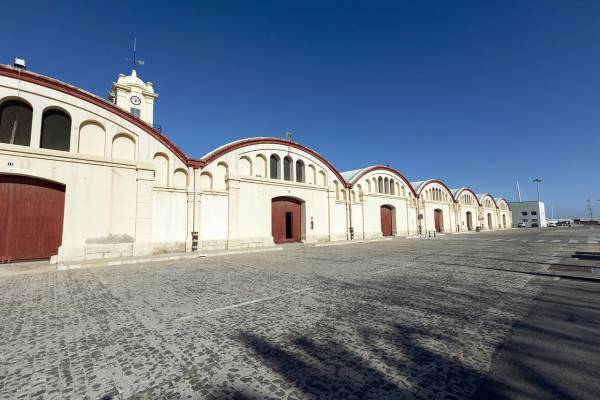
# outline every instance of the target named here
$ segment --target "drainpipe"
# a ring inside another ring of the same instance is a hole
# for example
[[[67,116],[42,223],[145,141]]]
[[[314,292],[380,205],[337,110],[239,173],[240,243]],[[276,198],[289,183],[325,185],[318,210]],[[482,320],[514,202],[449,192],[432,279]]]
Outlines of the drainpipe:
[[[408,202],[406,198],[404,198],[406,211],[406,220],[407,236],[410,236],[410,223],[409,210],[409,206]]]
[[[346,208],[348,225],[347,236],[347,240],[352,240],[354,239],[354,235],[352,223],[352,206],[351,208],[352,200],[352,193],[351,188],[347,187],[347,193],[348,195],[346,204]]]

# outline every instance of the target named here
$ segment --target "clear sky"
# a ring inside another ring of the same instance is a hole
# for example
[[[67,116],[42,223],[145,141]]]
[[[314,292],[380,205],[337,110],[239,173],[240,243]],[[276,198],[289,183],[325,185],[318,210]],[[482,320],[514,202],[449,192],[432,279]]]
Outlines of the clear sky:
[[[591,197],[600,216],[599,160],[600,140],[600,1],[364,1],[320,1],[161,2],[157,1],[7,2],[3,6],[0,63],[11,63],[15,54],[26,58],[29,69],[67,82],[105,97],[119,72],[130,73],[131,66],[123,59],[130,56],[133,38],[137,36],[139,57],[147,61],[137,75],[153,82],[159,95],[154,120],[164,126],[164,132],[187,154],[196,158],[229,141],[254,136],[283,137],[288,129],[294,133],[294,140],[317,150],[342,171],[378,164],[388,164],[400,170],[410,181],[439,177],[451,187],[470,186],[478,193],[486,191],[514,200],[518,178],[525,199],[536,199],[533,177],[542,177],[541,194],[549,215],[553,205],[557,216],[586,215],[585,200]]]

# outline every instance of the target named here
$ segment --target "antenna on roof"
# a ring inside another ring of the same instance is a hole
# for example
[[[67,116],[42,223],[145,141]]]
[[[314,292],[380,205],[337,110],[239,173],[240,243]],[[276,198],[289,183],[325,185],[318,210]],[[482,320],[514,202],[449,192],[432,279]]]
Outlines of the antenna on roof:
[[[142,66],[146,63],[142,60],[137,59],[136,54],[136,44],[137,38],[134,38],[133,47],[133,59],[127,58],[124,60],[132,62],[133,69],[135,70],[137,64],[138,65]]]
[[[291,131],[287,131],[285,135],[286,140],[290,142],[288,146],[288,154],[291,150],[291,146],[292,138],[293,133]]]

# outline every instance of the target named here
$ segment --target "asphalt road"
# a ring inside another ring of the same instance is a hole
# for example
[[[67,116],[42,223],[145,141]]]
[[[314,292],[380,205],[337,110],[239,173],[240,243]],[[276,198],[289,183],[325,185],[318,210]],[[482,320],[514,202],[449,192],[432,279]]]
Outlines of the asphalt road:
[[[416,399],[561,398],[595,399],[600,391],[598,301],[599,283],[534,275],[562,268],[575,275],[597,277],[596,261],[571,258],[578,251],[600,251],[600,230],[584,228],[530,229],[441,236],[435,239],[400,239],[358,244],[321,247],[294,245],[279,251],[169,262],[55,272],[29,266],[26,274],[0,276],[0,399],[188,399]]]

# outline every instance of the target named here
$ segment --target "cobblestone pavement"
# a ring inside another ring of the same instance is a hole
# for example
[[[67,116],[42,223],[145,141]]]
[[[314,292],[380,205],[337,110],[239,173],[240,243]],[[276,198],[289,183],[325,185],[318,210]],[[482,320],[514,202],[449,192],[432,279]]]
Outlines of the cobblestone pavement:
[[[598,231],[582,230],[559,231],[582,238],[581,244],[552,243],[550,239],[560,233],[544,230],[455,235],[419,240],[403,239],[332,247],[290,246],[281,251],[162,263],[23,274],[0,279],[0,399],[189,399],[283,399],[370,399],[466,398],[473,394],[486,374],[497,347],[509,337],[513,325],[527,314],[541,289],[540,278],[516,271],[541,271],[574,250],[594,247],[586,242]]]

